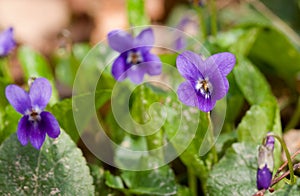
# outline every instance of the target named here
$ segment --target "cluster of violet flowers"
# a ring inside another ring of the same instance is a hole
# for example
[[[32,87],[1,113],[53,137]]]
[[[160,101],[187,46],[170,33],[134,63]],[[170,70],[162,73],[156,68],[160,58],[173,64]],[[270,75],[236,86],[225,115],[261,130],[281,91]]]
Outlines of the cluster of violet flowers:
[[[177,57],[177,61],[176,62],[179,73],[187,80],[179,86],[177,91],[179,100],[186,105],[199,108],[200,111],[209,112],[214,108],[216,101],[222,99],[227,93],[229,88],[229,84],[226,76],[230,73],[234,66],[236,61],[235,56],[229,52],[225,52],[213,55],[205,60],[199,55],[190,51],[185,51]],[[128,77],[133,82],[138,84],[142,82],[145,74],[151,75],[157,75],[161,74],[162,64],[158,56],[150,53],[150,51],[154,44],[154,36],[152,28],[147,28],[140,33],[136,38],[124,31],[118,30],[113,31],[108,34],[108,41],[111,48],[120,53],[120,54],[113,63],[112,68],[112,74],[117,81],[121,81]]]
[[[179,86],[177,91],[179,100],[186,105],[199,108],[200,111],[209,112],[214,108],[216,101],[222,99],[227,93],[229,88],[229,84],[226,77],[234,67],[235,63],[235,57],[232,53],[225,52],[213,55],[205,60],[199,55],[190,51],[186,51],[179,55],[176,62],[179,73],[187,80]],[[21,88],[15,85],[9,85],[6,89],[5,93],[7,98],[10,103],[17,111],[23,115],[18,125],[17,135],[19,140],[22,145],[27,145],[28,139],[35,148],[40,149],[45,139],[46,134],[53,138],[58,137],[60,131],[58,122],[52,114],[44,110],[50,99],[51,95],[51,86],[48,80],[44,78],[38,78],[33,82],[28,93]],[[111,48],[120,53],[112,65],[112,75],[117,81],[121,81],[128,77],[134,83],[138,84],[142,82],[145,74],[152,76],[161,74],[162,70],[162,63],[157,55],[150,52],[154,44],[154,34],[152,28],[146,28],[138,36],[134,37],[126,32],[119,30],[111,31],[108,35],[108,41]],[[1,55],[6,55],[15,45],[12,35],[13,30],[10,28],[0,35],[0,49]]]

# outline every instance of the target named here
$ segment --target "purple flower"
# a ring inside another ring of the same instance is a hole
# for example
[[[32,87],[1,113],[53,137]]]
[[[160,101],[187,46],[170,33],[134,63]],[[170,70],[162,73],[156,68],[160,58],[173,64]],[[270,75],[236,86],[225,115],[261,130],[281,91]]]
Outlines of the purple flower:
[[[257,180],[257,189],[259,190],[268,189],[271,185],[272,177],[272,173],[274,166],[274,159],[273,155],[274,147],[275,140],[273,136],[269,135],[266,137],[265,144],[260,146],[259,148],[258,161]]]
[[[6,56],[15,46],[16,44],[13,38],[13,28],[9,27],[11,28],[9,28],[1,33],[0,36],[0,57]]]
[[[185,82],[181,83],[177,91],[178,95],[180,101],[189,106],[198,107],[201,111],[208,112],[212,110],[215,105],[217,100],[221,99],[227,94],[229,87],[228,81],[226,77],[230,72],[232,70],[236,60],[234,55],[227,52],[215,54],[204,60],[198,55],[190,51],[186,51],[177,57],[177,67],[179,72],[186,80]]]
[[[47,133],[49,137],[54,138],[58,137],[60,133],[60,128],[58,123],[55,117],[49,112],[43,111],[46,106],[51,98],[52,88],[48,80],[44,78],[37,78],[32,84],[28,93],[18,86],[16,85],[10,85],[6,87],[5,93],[7,98],[9,102],[17,111],[23,115],[18,124],[17,136],[19,140],[22,145],[27,145],[29,139],[35,149],[40,149],[45,139],[46,133]]]
[[[263,168],[257,170],[257,189],[260,190],[266,189],[266,190],[270,187],[272,179],[272,173],[267,166],[266,164]]]
[[[154,37],[153,32],[151,28],[147,28],[140,33],[135,39],[129,34],[123,31],[119,30],[112,31],[108,35],[108,41],[111,48],[121,53],[113,63],[112,68],[112,74],[117,81],[121,81],[128,77],[132,80],[131,81],[137,84],[141,83],[143,80],[144,74],[154,75],[158,75],[161,73],[161,69],[162,65],[160,59],[155,55],[150,53],[151,48],[153,47],[154,41]]]
[[[174,46],[175,50],[182,50],[187,47],[187,42],[186,37],[185,37],[183,32],[196,31],[194,30],[198,29],[198,25],[196,21],[193,20],[191,15],[185,15],[180,21],[176,27],[179,31],[175,31],[177,32],[175,34],[176,38],[174,42]]]

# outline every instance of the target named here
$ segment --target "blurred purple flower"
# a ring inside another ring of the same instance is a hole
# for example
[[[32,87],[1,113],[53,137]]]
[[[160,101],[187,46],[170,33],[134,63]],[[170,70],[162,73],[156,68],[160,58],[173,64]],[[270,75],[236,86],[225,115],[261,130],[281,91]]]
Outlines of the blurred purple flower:
[[[234,66],[236,61],[235,56],[232,54],[227,52],[215,54],[204,60],[197,54],[189,51],[185,51],[177,57],[176,63],[179,72],[186,80],[185,82],[181,83],[177,91],[178,95],[180,101],[189,106],[198,107],[201,111],[208,112],[212,110],[215,105],[217,100],[222,99],[227,93],[229,88],[229,84],[226,76],[230,73]]]
[[[11,105],[20,113],[24,115],[23,116],[18,123],[17,135],[19,140],[22,145],[27,145],[29,139],[35,149],[40,149],[45,139],[46,133],[52,138],[57,138],[60,133],[60,128],[58,123],[55,117],[49,112],[43,111],[49,101],[51,97],[52,92],[52,88],[48,80],[44,78],[37,78],[32,84],[28,93],[18,86],[16,85],[11,85],[7,86],[5,91],[6,97]]]
[[[183,32],[190,30],[198,29],[198,25],[196,21],[194,20],[190,14],[187,15],[185,15],[180,21],[176,27],[179,31],[175,31],[177,32],[175,34],[176,38],[174,42],[174,46],[175,50],[181,50],[187,47],[187,42],[186,37]],[[190,29],[187,29],[188,28]]]
[[[161,71],[162,64],[159,58],[155,55],[150,53],[151,48],[153,47],[154,41],[154,37],[153,32],[151,28],[147,28],[140,33],[135,39],[131,35],[124,31],[118,30],[111,31],[108,35],[108,41],[111,48],[121,53],[113,63],[112,68],[112,74],[117,81],[121,81],[128,77],[132,80],[131,81],[137,84],[141,83],[143,80],[144,74],[155,75],[160,75]]]
[[[0,57],[6,56],[15,46],[16,44],[13,38],[13,28],[11,27],[9,28],[4,31],[0,33]]]
[[[265,144],[260,146],[259,148],[258,161],[257,180],[257,189],[260,190],[267,189],[270,187],[272,179],[272,174],[274,166],[274,159],[273,155],[274,147],[275,140],[273,136],[269,135],[266,138]]]

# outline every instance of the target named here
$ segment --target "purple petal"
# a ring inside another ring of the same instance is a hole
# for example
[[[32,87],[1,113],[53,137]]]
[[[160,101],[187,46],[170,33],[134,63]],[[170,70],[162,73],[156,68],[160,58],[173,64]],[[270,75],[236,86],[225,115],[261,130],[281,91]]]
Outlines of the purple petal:
[[[270,187],[272,178],[272,173],[267,167],[267,165],[265,165],[265,167],[261,169],[258,169],[257,174],[257,189],[259,190],[266,189],[266,190]]]
[[[182,83],[181,83],[178,88],[177,92],[179,100],[186,105],[196,107],[198,107],[199,104],[197,95],[194,88],[191,84],[190,82],[186,81]]]
[[[185,37],[184,37],[180,35],[179,36],[175,41],[175,48],[174,46],[175,50],[181,50],[187,47],[185,46],[187,45]]]
[[[162,70],[162,64],[158,56],[155,55],[150,53],[146,53],[143,57],[144,61],[143,65],[147,66],[146,67],[146,71],[148,74],[153,76],[154,75],[160,75]]]
[[[121,54],[113,63],[112,68],[112,74],[117,81],[121,81],[125,79],[127,75],[126,74],[127,67],[126,62],[126,58],[125,54]]]
[[[225,96],[228,90],[228,86],[230,86],[227,84],[228,82],[225,76],[224,78],[218,69],[216,69],[212,72],[209,73],[211,74],[207,76],[212,86],[211,99],[214,101],[221,99]],[[227,83],[225,85],[224,82],[226,79]]]
[[[154,43],[154,37],[153,30],[150,28],[146,28],[148,29],[144,29],[134,40],[134,47],[141,47],[145,48],[145,46],[148,46],[148,50],[153,47]]]
[[[132,82],[136,84],[140,84],[143,80],[145,74],[147,70],[144,64],[143,66],[143,63],[140,63],[140,64],[132,66],[126,71],[126,75],[129,77]]]
[[[32,145],[34,147],[39,150],[44,142],[46,134],[46,131],[42,129],[39,128],[41,127],[37,124],[33,123],[31,125],[31,129],[29,131],[29,138]]]
[[[18,125],[17,131],[17,135],[18,139],[23,146],[27,145],[29,136],[29,133],[31,129],[31,124],[28,119],[28,116],[26,115],[22,117],[19,122]]]
[[[23,114],[25,114],[26,110],[30,109],[31,108],[31,104],[30,99],[28,93],[23,90],[23,89],[16,85],[8,85],[5,90],[6,97],[11,105],[20,113]]]
[[[126,32],[121,30],[115,30],[108,33],[108,42],[111,48],[121,53],[125,52],[125,51],[133,48],[133,44],[134,40],[132,36]]]
[[[198,97],[198,104],[199,104],[198,106],[199,110],[203,111],[204,112],[210,112],[214,107],[216,103],[216,100],[215,100],[211,98],[205,98],[203,95],[199,94]]]
[[[236,62],[236,60],[235,56],[231,53],[227,52],[225,52],[221,53],[215,54],[206,59],[206,63],[210,65],[214,64],[217,65],[223,76],[225,76],[229,74],[233,68]]]
[[[272,150],[274,150],[274,146],[275,140],[273,136],[272,135],[268,135],[266,138],[265,146],[269,149]]]
[[[51,97],[52,92],[52,88],[51,85],[47,79],[43,78],[39,78],[35,79],[31,86],[29,93],[29,94],[31,101],[32,107],[38,106],[42,111],[45,108],[49,101]]]
[[[13,28],[8,28],[7,30],[3,31],[0,35],[0,56],[4,56],[8,54],[15,46],[16,44],[13,38]]]
[[[39,129],[42,130],[47,133],[49,137],[53,138],[57,138],[59,136],[60,132],[60,128],[58,123],[56,119],[51,113],[43,111],[40,115],[41,117],[41,121],[39,123]]]
[[[204,70],[204,65],[203,61],[200,56],[194,53],[189,51],[185,51],[177,57],[176,61],[177,67],[178,70],[181,75],[188,80],[198,80],[199,78],[203,78],[203,77],[200,71]]]

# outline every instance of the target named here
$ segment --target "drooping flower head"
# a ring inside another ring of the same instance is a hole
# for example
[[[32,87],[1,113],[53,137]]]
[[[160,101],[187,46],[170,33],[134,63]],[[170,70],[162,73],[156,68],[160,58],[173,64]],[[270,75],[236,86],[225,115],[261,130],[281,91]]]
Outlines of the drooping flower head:
[[[11,27],[0,33],[0,57],[6,56],[15,46],[16,44],[14,39],[13,38],[13,28]]]
[[[47,79],[43,78],[36,78],[33,82],[28,93],[17,85],[8,85],[5,90],[6,97],[11,105],[15,108],[17,112],[21,113],[23,116],[20,120],[18,124],[17,135],[19,140],[22,145],[27,145],[28,139],[36,149],[40,149],[45,139],[47,133],[49,137],[54,138],[58,137],[60,133],[60,128],[58,123],[55,117],[49,112],[44,111],[44,110],[50,99],[52,93],[52,89],[51,85]]]
[[[270,187],[272,179],[272,174],[274,166],[274,156],[273,158],[274,144],[275,140],[273,136],[269,135],[266,138],[264,145],[261,145],[259,148],[258,161],[257,180],[257,189],[259,190],[263,190],[263,189],[267,190]]]
[[[108,41],[111,48],[120,53],[120,54],[117,58],[113,63],[112,68],[112,74],[117,81],[122,81],[127,77],[131,79],[131,81],[138,84],[142,82],[143,78],[146,73],[152,76],[160,74],[162,65],[160,59],[155,55],[150,53],[151,48],[153,47],[154,41],[154,37],[153,32],[151,28],[147,28],[140,33],[135,39],[131,35],[124,31],[118,30],[111,31],[108,35]]]
[[[185,82],[181,83],[177,91],[178,95],[180,101],[189,106],[198,107],[200,111],[208,112],[212,110],[216,103],[216,101],[221,99],[227,94],[229,87],[228,81],[226,77],[230,72],[233,68],[236,60],[234,55],[230,53],[226,52],[216,54],[209,57],[204,61],[199,55],[189,51],[185,51],[177,57],[176,63],[179,72],[186,80]]]

